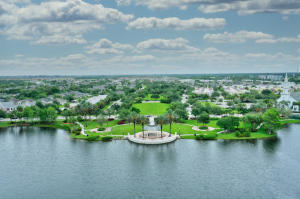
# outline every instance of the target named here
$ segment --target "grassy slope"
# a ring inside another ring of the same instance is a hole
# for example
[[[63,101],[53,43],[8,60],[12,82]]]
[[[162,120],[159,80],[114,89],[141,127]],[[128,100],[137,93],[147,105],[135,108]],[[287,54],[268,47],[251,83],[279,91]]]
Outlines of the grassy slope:
[[[137,108],[141,111],[140,114],[143,115],[161,115],[165,114],[170,106],[169,104],[159,103],[141,103],[137,104],[132,105]]]

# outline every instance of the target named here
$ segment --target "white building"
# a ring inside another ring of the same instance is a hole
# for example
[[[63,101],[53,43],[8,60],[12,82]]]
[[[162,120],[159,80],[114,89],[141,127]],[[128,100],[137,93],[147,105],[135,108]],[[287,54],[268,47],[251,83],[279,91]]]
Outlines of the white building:
[[[92,104],[95,104],[102,100],[103,100],[108,96],[106,95],[98,95],[100,96],[95,96],[88,99],[87,101]]]
[[[293,111],[298,112],[299,110],[299,105],[294,105],[294,103],[298,102],[298,99],[295,99],[296,93],[291,94],[290,91],[290,83],[288,81],[288,77],[286,73],[285,79],[282,85],[283,90],[282,91],[281,96],[277,101],[277,103],[286,102],[289,109],[290,107]]]

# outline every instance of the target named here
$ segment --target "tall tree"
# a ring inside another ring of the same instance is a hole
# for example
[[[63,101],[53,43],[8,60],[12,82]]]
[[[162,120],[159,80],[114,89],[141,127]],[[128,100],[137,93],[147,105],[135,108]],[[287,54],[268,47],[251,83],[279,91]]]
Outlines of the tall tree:
[[[169,124],[170,132],[169,136],[171,136],[172,130],[172,125],[174,121],[176,116],[175,117],[175,113],[171,110],[170,110],[166,113],[166,117]]]
[[[239,118],[231,116],[226,117],[222,118],[217,121],[217,125],[221,127],[222,128],[223,128],[227,131],[231,131],[235,130],[235,128],[239,126]]]
[[[280,128],[281,124],[280,123],[280,115],[277,109],[275,108],[270,108],[264,113],[263,118],[263,122],[264,126],[267,130],[269,134],[275,133],[276,130]]]
[[[210,121],[210,117],[208,113],[206,112],[202,112],[197,118],[197,122],[199,122],[203,124],[203,127],[206,123],[207,125]]]
[[[139,115],[137,113],[133,112],[129,115],[129,121],[133,123],[134,127],[134,138],[136,135],[136,125],[138,121]]]
[[[144,128],[145,124],[149,123],[148,122],[148,118],[142,115],[142,116],[139,117],[139,122],[142,126],[143,137],[144,139]]]
[[[163,129],[163,125],[166,124],[167,120],[166,117],[161,115],[162,116],[159,116],[155,119],[157,124],[161,125],[160,126],[161,136],[162,139],[163,135],[162,133]]]
[[[255,130],[255,126],[261,123],[262,121],[262,115],[260,114],[254,114],[253,113],[245,115],[245,120],[249,123],[251,124],[251,131],[254,132]]]

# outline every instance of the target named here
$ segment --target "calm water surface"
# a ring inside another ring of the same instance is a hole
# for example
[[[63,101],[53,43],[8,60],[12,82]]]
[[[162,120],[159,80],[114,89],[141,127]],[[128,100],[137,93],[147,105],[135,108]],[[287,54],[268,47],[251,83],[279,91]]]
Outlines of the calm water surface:
[[[292,125],[280,131],[277,139],[252,141],[208,141],[180,140],[172,144],[160,146],[143,146],[130,143],[126,141],[100,142],[89,142],[78,140],[73,140],[62,130],[29,127],[21,128],[17,127],[4,129],[0,129],[0,199],[57,199],[64,198],[68,199],[87,198],[126,198],[130,199],[139,198],[243,198],[261,198],[300,199],[300,125]]]

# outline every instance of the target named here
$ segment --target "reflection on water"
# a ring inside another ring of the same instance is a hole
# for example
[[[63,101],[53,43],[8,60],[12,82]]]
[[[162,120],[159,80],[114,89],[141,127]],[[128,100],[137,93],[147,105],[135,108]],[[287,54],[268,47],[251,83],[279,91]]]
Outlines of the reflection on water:
[[[276,152],[276,151],[278,148],[280,144],[280,138],[278,137],[273,137],[275,138],[266,139],[262,141],[263,147],[265,150],[266,151],[272,153]]]
[[[300,198],[299,192],[300,188],[299,178],[300,174],[300,125],[293,125],[278,132],[278,138],[263,140],[242,140],[238,141],[226,140],[209,141],[181,140],[166,145],[150,146],[139,145],[125,141],[99,142],[89,142],[71,139],[67,132],[60,130],[45,128],[26,127],[0,128],[0,198],[10,199],[21,198],[44,198],[49,199],[66,198],[182,198],[241,198],[245,199],[260,198]]]

